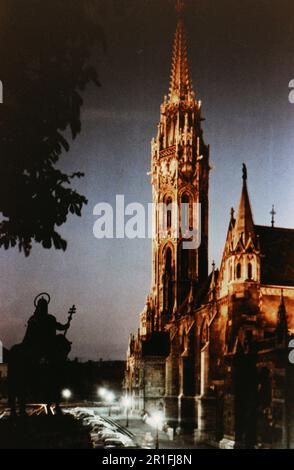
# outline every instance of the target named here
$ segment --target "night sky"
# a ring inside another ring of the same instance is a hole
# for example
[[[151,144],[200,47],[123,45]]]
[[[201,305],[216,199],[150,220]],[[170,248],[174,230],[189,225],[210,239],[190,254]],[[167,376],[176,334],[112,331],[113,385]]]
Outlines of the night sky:
[[[33,312],[33,299],[41,290],[51,293],[50,311],[62,322],[66,321],[68,308],[75,302],[78,311],[67,336],[73,341],[71,357],[117,359],[125,357],[129,333],[136,330],[149,288],[151,276],[151,240],[96,240],[93,235],[93,206],[100,201],[114,203],[116,194],[124,194],[126,203],[136,201],[145,204],[151,201],[150,178],[146,175],[150,167],[150,140],[155,135],[161,101],[168,92],[171,58],[171,50],[176,21],[172,2],[167,0],[127,0],[117,9],[113,0],[106,0],[103,10],[93,7],[93,19],[104,28],[108,49],[104,52],[98,48],[93,53],[102,87],[88,87],[84,99],[82,132],[72,144],[70,152],[60,159],[61,169],[85,171],[85,177],[75,185],[89,200],[80,219],[72,215],[60,231],[68,241],[67,252],[46,250],[35,244],[30,256],[26,258],[15,249],[1,250],[0,317],[0,338],[7,347],[23,338],[27,319]],[[191,75],[197,97],[203,101],[204,139],[211,146],[210,203],[210,232],[209,245],[210,263],[214,258],[219,265],[224,244],[231,206],[238,207],[241,188],[241,165],[246,161],[248,169],[248,184],[255,223],[269,225],[271,205],[276,204],[276,226],[294,227],[294,165],[293,160],[294,138],[294,105],[288,102],[288,83],[294,76],[294,0],[187,0],[186,19]]]

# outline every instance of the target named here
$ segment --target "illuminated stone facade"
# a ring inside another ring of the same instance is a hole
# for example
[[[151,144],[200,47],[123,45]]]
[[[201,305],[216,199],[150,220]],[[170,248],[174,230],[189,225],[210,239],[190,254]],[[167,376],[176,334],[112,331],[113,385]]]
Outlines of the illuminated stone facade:
[[[208,211],[209,147],[204,143],[201,125],[201,104],[193,92],[189,73],[186,38],[183,20],[180,14],[177,23],[173,51],[170,92],[161,106],[158,133],[151,145],[151,179],[153,199],[156,208],[153,221],[155,229],[152,245],[152,275],[151,290],[140,318],[140,327],[136,336],[131,335],[128,349],[125,382],[126,392],[133,398],[133,409],[150,412],[163,406],[167,422],[184,432],[193,432],[196,441],[211,441],[222,447],[294,447],[294,401],[292,396],[294,368],[288,361],[288,345],[294,325],[294,230],[281,228],[260,226],[254,223],[247,188],[247,168],[243,165],[243,184],[238,212],[231,211],[226,241],[219,270],[214,267],[208,275]],[[186,217],[188,227],[193,226],[196,218],[202,242],[198,248],[183,249],[183,232],[176,236],[175,231]],[[201,203],[201,215],[194,214],[193,203]],[[166,203],[170,209],[163,210],[160,203]],[[182,210],[183,203],[188,204],[188,212]]]

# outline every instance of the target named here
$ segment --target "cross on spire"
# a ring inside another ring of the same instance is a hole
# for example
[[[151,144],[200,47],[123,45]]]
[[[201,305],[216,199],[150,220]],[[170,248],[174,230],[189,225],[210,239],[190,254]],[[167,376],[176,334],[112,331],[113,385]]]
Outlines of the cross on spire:
[[[271,218],[271,227],[273,228],[275,225],[275,218],[276,212],[274,206],[275,205],[272,205],[272,209],[271,209],[270,213],[272,217]]]

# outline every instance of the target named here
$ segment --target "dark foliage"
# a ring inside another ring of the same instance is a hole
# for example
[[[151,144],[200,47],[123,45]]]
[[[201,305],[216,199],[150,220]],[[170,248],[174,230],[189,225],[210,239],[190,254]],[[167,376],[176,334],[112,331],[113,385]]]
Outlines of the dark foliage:
[[[87,1],[59,0],[1,0],[0,11],[1,24],[0,31],[0,78],[3,84],[4,94],[4,102],[0,106],[0,147],[1,163],[0,186],[0,210],[3,216],[0,226],[0,246],[7,248],[17,245],[27,256],[30,252],[33,241],[41,243],[44,248],[66,249],[66,242],[55,229],[65,222],[69,213],[81,215],[82,206],[88,201],[71,187],[71,179],[83,176],[80,172],[65,174],[56,166],[63,151],[69,151],[69,143],[65,136],[65,130],[70,129],[73,140],[81,130],[80,112],[83,102],[82,93],[89,81],[99,85],[95,68],[91,63],[91,53],[96,43],[103,43],[103,35],[87,9]]]

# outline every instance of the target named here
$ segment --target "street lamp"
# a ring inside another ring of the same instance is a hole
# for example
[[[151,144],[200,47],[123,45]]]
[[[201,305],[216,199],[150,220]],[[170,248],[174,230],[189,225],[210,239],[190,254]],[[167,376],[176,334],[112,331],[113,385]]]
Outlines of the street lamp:
[[[128,427],[129,423],[129,409],[131,405],[131,400],[127,395],[122,398],[123,407],[124,406],[126,410],[126,427]]]
[[[159,449],[159,427],[161,427],[163,423],[163,413],[159,411],[154,412],[151,417],[153,425],[156,427],[156,444],[155,448],[158,449]]]
[[[109,411],[108,415],[111,416],[111,405],[113,402],[115,398],[115,396],[113,392],[111,391],[107,391],[105,395],[105,399],[106,401],[109,405]]]
[[[107,389],[103,387],[101,387],[97,390],[99,391],[97,392],[99,396],[103,399],[105,399],[107,393]]]
[[[70,391],[67,387],[66,389],[63,389],[62,392],[62,397],[67,401],[71,398],[72,394],[71,389]]]

